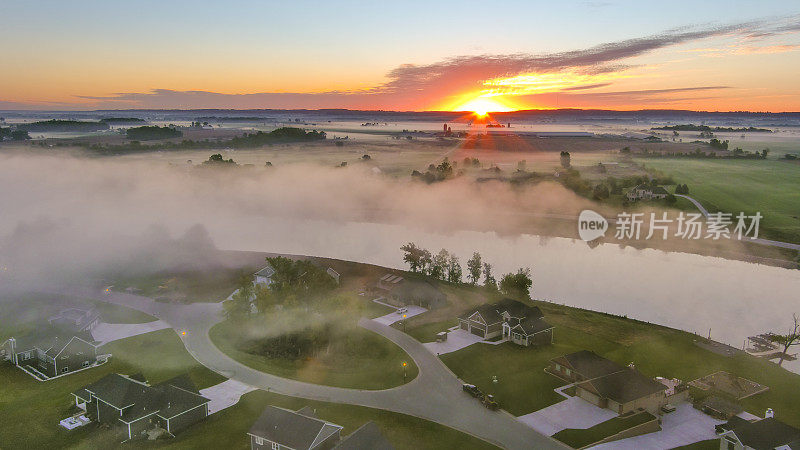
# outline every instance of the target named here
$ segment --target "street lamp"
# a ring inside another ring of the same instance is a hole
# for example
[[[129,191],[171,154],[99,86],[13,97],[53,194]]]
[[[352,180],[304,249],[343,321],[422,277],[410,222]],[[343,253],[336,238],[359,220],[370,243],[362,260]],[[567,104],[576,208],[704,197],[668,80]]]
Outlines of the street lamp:
[[[406,331],[406,322],[407,321],[403,320],[403,330],[405,334]],[[403,314],[403,319],[404,319],[408,316],[405,314]]]
[[[403,371],[403,381],[405,384],[407,377],[407,373],[406,366],[407,368],[407,364],[405,361],[402,363]]]

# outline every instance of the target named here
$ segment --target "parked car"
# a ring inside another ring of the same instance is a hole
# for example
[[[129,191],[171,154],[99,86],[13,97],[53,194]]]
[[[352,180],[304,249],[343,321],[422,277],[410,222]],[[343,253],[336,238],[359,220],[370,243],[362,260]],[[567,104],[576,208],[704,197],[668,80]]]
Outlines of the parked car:
[[[662,412],[667,413],[675,412],[676,408],[674,405],[670,404],[665,404],[661,409]]]
[[[500,408],[499,403],[496,402],[493,396],[494,395],[486,395],[482,397],[482,402],[485,407],[493,411],[497,410]]]
[[[408,312],[408,309],[404,307],[402,308],[398,308],[396,312],[398,314],[404,314]]]
[[[463,391],[468,393],[469,394],[473,397],[478,398],[482,397],[482,393],[475,385],[469,384],[463,384],[462,387]]]

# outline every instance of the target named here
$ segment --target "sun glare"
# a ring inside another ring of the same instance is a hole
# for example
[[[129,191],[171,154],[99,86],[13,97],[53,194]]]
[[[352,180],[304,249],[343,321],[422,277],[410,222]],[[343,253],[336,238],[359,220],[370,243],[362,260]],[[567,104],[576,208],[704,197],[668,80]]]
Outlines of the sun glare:
[[[491,112],[507,112],[513,109],[496,101],[483,97],[478,97],[460,105],[453,110],[460,111],[472,111],[477,115],[482,117]]]

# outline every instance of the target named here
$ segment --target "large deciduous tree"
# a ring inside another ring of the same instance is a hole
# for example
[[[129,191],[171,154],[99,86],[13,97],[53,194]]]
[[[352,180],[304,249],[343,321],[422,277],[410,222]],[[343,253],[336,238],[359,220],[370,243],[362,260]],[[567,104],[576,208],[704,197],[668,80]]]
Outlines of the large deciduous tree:
[[[792,346],[800,345],[800,319],[797,314],[793,314],[793,326],[789,333],[784,335],[774,334],[770,336],[770,339],[783,347],[783,349],[778,365],[782,365],[787,353]]]

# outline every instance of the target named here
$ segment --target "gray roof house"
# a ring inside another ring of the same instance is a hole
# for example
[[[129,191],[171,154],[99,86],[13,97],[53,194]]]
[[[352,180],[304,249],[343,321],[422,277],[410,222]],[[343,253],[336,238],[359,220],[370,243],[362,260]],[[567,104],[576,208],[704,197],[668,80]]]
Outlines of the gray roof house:
[[[363,425],[355,431],[340,441],[334,448],[337,450],[394,450],[394,448],[388,440],[384,437],[376,423],[370,421]]]
[[[267,406],[248,432],[251,439],[251,449],[291,450],[325,450],[334,448],[340,439],[341,426],[314,417],[313,412],[307,407],[297,411],[293,411],[273,406]]]
[[[267,261],[266,266],[254,273],[254,284],[263,284],[269,286],[272,282],[272,277],[275,273],[274,269]]]
[[[397,306],[404,306],[415,305],[430,309],[435,309],[446,305],[447,301],[446,295],[433,283],[427,280],[419,278],[406,278],[391,273],[387,273],[378,280],[374,287],[374,291],[380,294],[385,298],[387,302]]]
[[[71,307],[63,309],[57,314],[49,318],[48,322],[52,325],[73,329],[76,331],[88,331],[94,328],[100,321],[100,313],[97,309],[92,307],[88,308]]]
[[[669,194],[667,190],[660,186],[653,186],[646,184],[640,184],[630,189],[626,194],[627,199],[631,201],[640,200],[662,199],[667,197]]]
[[[109,374],[96,382],[77,390],[73,394],[77,406],[85,410],[87,415],[91,420],[110,425],[119,431],[122,438],[126,440],[142,436],[149,430],[158,427],[173,435],[208,416],[208,404],[210,400],[200,395],[195,386],[187,376],[179,376],[156,385],[152,386],[138,377],[128,376],[120,374]]]
[[[544,320],[542,311],[538,307],[532,306],[510,298],[506,298],[496,303],[481,305],[459,316],[459,327],[463,330],[484,338],[489,339],[501,336],[513,343],[527,347],[533,344],[547,344],[552,343],[554,327]]]
[[[60,327],[47,324],[43,324],[32,331],[26,334],[9,338],[1,347],[3,356],[21,369],[38,379],[45,380],[70,373],[93,366],[97,363],[97,351],[98,345],[89,331],[70,331]]]
[[[737,450],[741,449],[756,450],[795,450],[800,449],[800,430],[771,417],[753,421],[749,421],[736,416],[726,423],[716,426],[716,432],[720,437],[720,449],[732,448]]]

